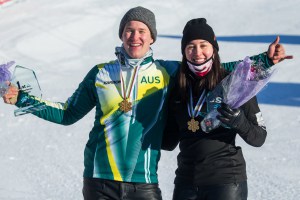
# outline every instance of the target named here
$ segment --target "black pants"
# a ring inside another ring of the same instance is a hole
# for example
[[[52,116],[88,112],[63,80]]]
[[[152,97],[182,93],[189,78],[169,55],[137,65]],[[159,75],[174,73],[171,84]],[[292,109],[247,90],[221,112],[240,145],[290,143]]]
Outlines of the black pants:
[[[175,185],[175,187],[173,195],[173,200],[247,200],[248,192],[247,183],[245,180],[244,182],[238,183],[224,184],[207,186],[195,187],[197,186],[179,185]]]
[[[84,178],[83,187],[83,192],[84,200],[162,200],[161,191],[159,188],[158,184],[136,183],[131,183],[114,181],[95,178]]]

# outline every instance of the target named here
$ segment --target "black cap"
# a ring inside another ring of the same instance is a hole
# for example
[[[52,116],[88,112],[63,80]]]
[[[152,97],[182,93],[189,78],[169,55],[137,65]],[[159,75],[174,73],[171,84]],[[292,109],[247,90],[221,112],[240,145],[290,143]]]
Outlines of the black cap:
[[[188,43],[193,40],[198,39],[202,39],[207,41],[213,45],[217,50],[218,52],[219,48],[213,29],[206,23],[206,19],[204,18],[197,18],[189,21],[188,21],[183,30],[183,36],[181,42],[181,46],[182,54],[184,55],[185,48]]]

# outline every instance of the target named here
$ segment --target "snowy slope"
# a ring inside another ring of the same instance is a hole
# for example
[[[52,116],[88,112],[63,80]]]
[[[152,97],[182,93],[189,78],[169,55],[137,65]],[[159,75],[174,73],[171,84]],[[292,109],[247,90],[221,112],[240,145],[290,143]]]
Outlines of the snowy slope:
[[[129,0],[120,1],[74,0],[23,0],[4,7],[0,7],[0,64],[14,59],[18,64],[34,69],[39,79],[44,98],[53,101],[64,101],[70,96],[91,67],[99,63],[114,59],[114,47],[121,44],[118,34],[119,20],[129,8],[139,5],[152,9],[156,15],[158,34],[163,35],[172,35],[179,36],[187,20],[197,17],[205,17],[213,28],[218,37],[232,36],[291,35],[300,37],[300,2],[292,0],[254,0],[250,1],[240,0],[188,1],[170,0],[165,2]],[[47,122],[30,115],[19,117],[13,117],[14,107],[0,103],[0,200],[45,200],[74,200],[81,199],[83,160],[83,150],[93,123],[94,111],[74,125],[65,127]],[[267,88],[260,94],[259,101],[268,129],[267,141],[263,147],[257,148],[249,146],[239,139],[237,143],[242,146],[247,163],[249,194],[249,200],[300,200],[300,134],[300,66],[300,43],[284,45],[288,54],[292,54],[295,58],[277,65],[278,71]],[[267,50],[268,43],[224,42],[219,40],[220,54],[223,62],[240,59]],[[172,196],[174,172],[176,168],[176,157],[178,150],[172,152],[162,152],[159,171],[160,184],[164,199],[169,200]],[[159,37],[153,46],[155,58],[181,60],[180,39]]]

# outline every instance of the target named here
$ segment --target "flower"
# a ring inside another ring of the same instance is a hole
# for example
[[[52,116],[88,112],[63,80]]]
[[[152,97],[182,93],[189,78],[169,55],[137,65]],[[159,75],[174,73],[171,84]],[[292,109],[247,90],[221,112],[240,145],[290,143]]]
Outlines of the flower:
[[[205,117],[201,123],[201,127],[204,132],[209,132],[214,129],[221,125],[221,123],[216,117],[218,114],[217,109],[219,105],[216,100],[220,103],[219,99],[221,98],[224,103],[228,104],[231,108],[235,109],[239,107],[248,101],[256,95],[268,82],[274,71],[274,68],[265,68],[264,63],[259,61],[255,63],[256,62],[251,61],[249,57],[246,57],[243,61],[237,64],[233,72],[222,80],[216,87],[207,97],[207,101],[209,112]]]
[[[11,79],[11,72],[7,69],[10,67],[16,62],[13,61],[11,61],[6,64],[1,64],[0,67],[0,82],[10,81]]]
[[[224,92],[223,93],[223,99],[224,103],[228,104],[232,108],[237,108],[244,104],[258,93],[269,81],[269,79],[274,71],[274,68],[270,68],[266,69],[261,61],[256,63],[252,61],[247,56],[243,61],[237,64],[234,71],[221,82],[222,87]]]
[[[0,97],[1,97],[6,93],[8,86],[6,82],[11,80],[12,76],[11,78],[11,72],[7,69],[10,67],[16,62],[13,61],[11,61],[5,64],[1,64],[0,67]]]

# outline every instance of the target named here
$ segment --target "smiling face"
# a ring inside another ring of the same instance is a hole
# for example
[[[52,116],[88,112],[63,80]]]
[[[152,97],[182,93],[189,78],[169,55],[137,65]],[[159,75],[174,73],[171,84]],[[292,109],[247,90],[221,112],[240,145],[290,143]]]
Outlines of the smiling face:
[[[197,65],[201,64],[205,62],[212,57],[213,53],[213,47],[209,42],[205,40],[197,39],[198,40],[193,40],[188,43],[185,48],[185,55],[188,61]]]
[[[148,27],[144,23],[137,21],[129,21],[125,26],[122,35],[122,39],[124,48],[127,53],[131,58],[136,59],[141,58],[149,51],[150,47],[150,46],[154,41],[152,38],[151,33]]]

